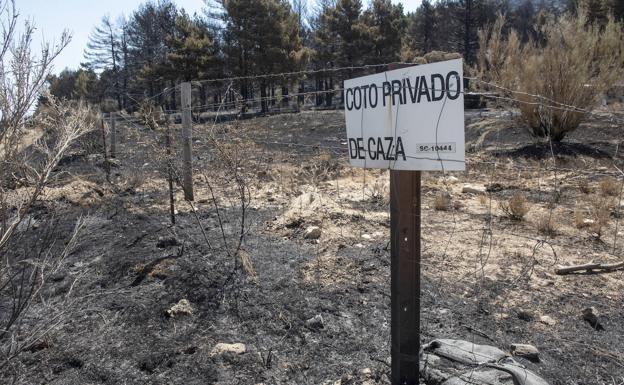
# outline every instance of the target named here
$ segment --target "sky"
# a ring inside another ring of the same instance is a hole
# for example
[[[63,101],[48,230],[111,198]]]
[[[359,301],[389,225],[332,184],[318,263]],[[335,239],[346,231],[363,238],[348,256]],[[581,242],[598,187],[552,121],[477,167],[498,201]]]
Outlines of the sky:
[[[64,68],[78,69],[83,58],[83,52],[85,48],[90,34],[95,26],[99,24],[103,16],[108,15],[114,20],[123,15],[128,16],[145,0],[108,0],[104,1],[96,0],[87,1],[83,0],[16,0],[16,4],[22,20],[26,18],[33,20],[37,28],[35,35],[35,47],[38,47],[41,41],[58,41],[65,28],[73,35],[70,43],[54,62],[54,72],[59,74]],[[173,0],[178,6],[185,9],[189,14],[200,13],[205,6],[204,0]],[[391,0],[395,3],[402,3],[406,12],[415,10],[420,3],[420,0]],[[311,4],[315,0],[307,0]]]

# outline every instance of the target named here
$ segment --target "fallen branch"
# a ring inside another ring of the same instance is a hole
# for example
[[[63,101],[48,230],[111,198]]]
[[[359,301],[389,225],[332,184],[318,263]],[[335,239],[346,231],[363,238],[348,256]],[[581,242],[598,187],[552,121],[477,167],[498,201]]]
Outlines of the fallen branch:
[[[624,269],[624,261],[620,262],[607,264],[603,263],[596,263],[592,262],[584,264],[579,265],[565,266],[559,266],[555,271],[557,275],[561,275],[574,274],[578,273],[581,274],[593,274],[606,273],[613,272],[619,270]]]

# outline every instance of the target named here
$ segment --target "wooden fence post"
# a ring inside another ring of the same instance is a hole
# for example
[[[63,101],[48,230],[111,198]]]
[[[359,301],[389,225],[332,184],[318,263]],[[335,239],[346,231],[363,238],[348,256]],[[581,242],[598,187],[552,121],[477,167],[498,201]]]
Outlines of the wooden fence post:
[[[192,130],[191,107],[191,82],[185,82],[181,84],[182,127],[183,164],[183,175],[184,195],[186,200],[190,201],[194,201],[193,184],[192,159]]]
[[[111,142],[110,149],[110,157],[112,158],[116,158],[116,128],[115,113],[111,112],[109,116],[110,128],[110,138]]]
[[[417,385],[419,381],[420,319],[420,270],[421,248],[421,171],[390,170],[391,261],[391,385]],[[388,70],[398,69],[405,65],[390,64]]]
[[[106,140],[105,119],[104,114],[101,115],[100,124],[101,132],[103,148],[104,163],[106,174],[106,179],[110,184],[110,171],[111,165],[108,158],[108,152]]]

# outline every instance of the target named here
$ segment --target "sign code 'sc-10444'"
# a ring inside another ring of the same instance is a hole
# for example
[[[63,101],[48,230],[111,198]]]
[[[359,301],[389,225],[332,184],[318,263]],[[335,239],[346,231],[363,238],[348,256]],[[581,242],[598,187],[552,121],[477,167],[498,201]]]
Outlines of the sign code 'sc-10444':
[[[345,81],[344,94],[348,149],[351,165],[357,167],[402,170],[465,170],[463,67],[461,59],[453,60],[398,69]]]

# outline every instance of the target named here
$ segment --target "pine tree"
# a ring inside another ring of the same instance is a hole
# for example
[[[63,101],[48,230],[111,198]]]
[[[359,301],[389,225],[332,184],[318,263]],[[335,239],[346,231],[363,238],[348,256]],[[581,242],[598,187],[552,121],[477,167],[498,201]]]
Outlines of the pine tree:
[[[176,18],[173,31],[165,37],[165,44],[166,56],[164,61],[154,64],[153,73],[172,87],[182,81],[188,82],[216,75],[215,68],[217,64],[216,52],[214,50],[214,39],[206,24],[196,17],[192,20],[183,9]],[[176,98],[174,93],[170,92],[167,109],[176,109]],[[200,97],[201,105],[206,105],[205,87],[200,86]]]
[[[580,0],[580,7],[586,12],[587,16],[588,22],[592,24],[596,24],[604,26],[608,20],[608,16],[607,5],[604,0]]]
[[[624,21],[624,1],[620,0],[610,0],[608,4],[609,11],[613,16],[616,20],[621,22]]]
[[[390,0],[373,0],[370,8],[363,15],[364,22],[368,27],[365,33],[372,39],[373,46],[373,50],[371,54],[367,55],[369,57],[368,64],[386,63],[399,61],[402,44],[402,40],[407,23],[403,10],[402,5],[393,5]]]
[[[111,22],[109,16],[104,16],[101,21],[101,25],[97,26],[89,37],[87,48],[84,53],[85,62],[84,67],[93,70],[110,70],[115,74],[112,85],[119,109],[122,109],[122,95],[118,76],[120,69],[119,65],[120,57],[118,35],[118,28]]]
[[[408,16],[408,21],[407,32],[405,40],[405,49],[404,60],[412,61],[415,56],[429,52],[435,49],[435,34],[437,26],[437,20],[435,10],[430,1],[431,0],[423,0],[421,4],[416,11]]]
[[[147,91],[148,96],[157,98],[157,102],[162,103],[161,90],[165,87],[160,69],[167,59],[168,48],[165,43],[166,37],[174,33],[177,14],[177,9],[174,4],[167,0],[156,3],[145,3],[132,15],[127,25],[128,61],[127,65],[131,71],[137,78],[137,82],[133,86],[139,91]]]
[[[293,13],[289,3],[284,0],[230,0],[221,2],[224,10],[222,17],[225,25],[223,37],[224,41],[224,51],[229,67],[234,69],[237,76],[245,76],[287,71],[297,65],[299,61],[302,47],[299,35],[297,16]],[[267,87],[270,87],[273,95],[275,85],[273,81],[269,82],[263,76],[260,80],[260,88],[262,100],[262,110],[267,111]],[[250,81],[242,80],[241,85],[241,93],[245,99],[250,97]]]

